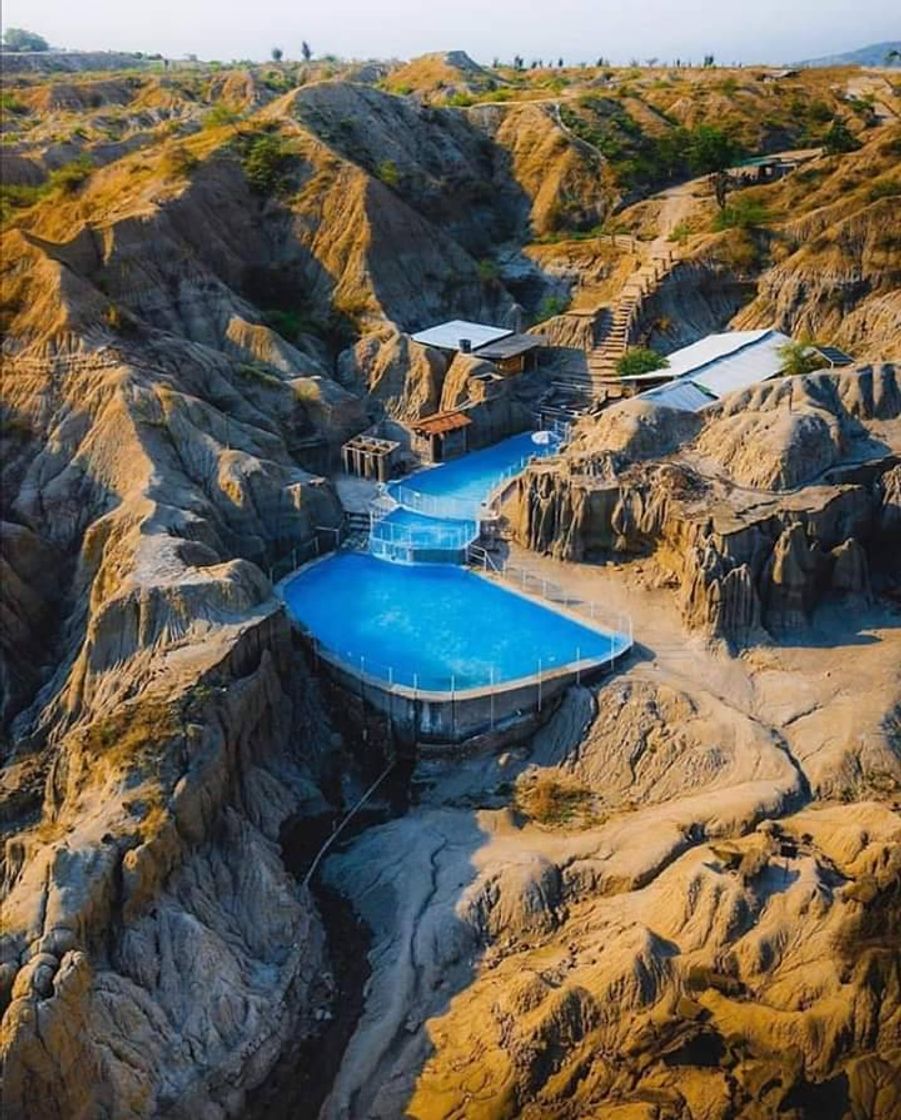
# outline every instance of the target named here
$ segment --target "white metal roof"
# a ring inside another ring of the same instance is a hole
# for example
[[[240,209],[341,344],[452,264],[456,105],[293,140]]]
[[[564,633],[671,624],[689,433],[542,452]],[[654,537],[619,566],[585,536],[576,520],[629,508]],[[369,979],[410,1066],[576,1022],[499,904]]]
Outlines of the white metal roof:
[[[787,336],[775,330],[764,331],[758,339],[748,342],[744,346],[691,374],[691,381],[720,398],[729,393],[769,379],[780,372],[783,362],[778,353],[779,348],[789,340]]]
[[[766,380],[778,374],[782,365],[778,352],[780,346],[789,341],[787,336],[775,330],[763,330],[730,332],[709,336],[669,355],[669,367],[665,370],[675,378],[665,386],[640,394],[641,398],[655,403],[685,410],[697,411],[729,393]]]
[[[460,350],[460,340],[469,339],[472,351],[506,337],[515,333],[510,329],[455,319],[413,334],[412,339],[418,343],[448,350]]]
[[[697,411],[715,402],[716,398],[700,389],[686,378],[641,394],[641,399],[662,407],[666,407],[686,411]]]

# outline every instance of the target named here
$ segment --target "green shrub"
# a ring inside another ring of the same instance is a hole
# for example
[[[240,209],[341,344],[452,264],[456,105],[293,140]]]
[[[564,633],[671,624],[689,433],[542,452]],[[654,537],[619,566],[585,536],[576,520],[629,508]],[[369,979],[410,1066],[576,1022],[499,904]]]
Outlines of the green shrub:
[[[182,145],[172,145],[165,150],[161,158],[160,169],[166,177],[187,177],[198,164],[198,158],[188,149]]]
[[[831,155],[842,154],[857,150],[861,146],[841,117],[834,117],[832,124],[823,137],[823,146],[825,153]]]
[[[537,321],[542,321],[565,313],[569,303],[567,298],[555,295],[549,295],[542,300],[538,312]]]
[[[90,175],[93,168],[92,161],[86,156],[80,156],[75,160],[63,166],[50,174],[49,183],[51,189],[57,189],[64,193],[74,193]]]
[[[264,312],[264,319],[267,325],[276,331],[284,338],[290,342],[294,342],[302,331],[304,322],[300,313],[295,310],[287,310],[274,309]]]
[[[0,110],[5,113],[20,115],[26,114],[28,110],[27,106],[16,98],[13,94],[3,91],[0,95]]]
[[[765,225],[770,221],[770,217],[765,207],[758,200],[737,198],[727,205],[715,216],[712,227],[717,232],[729,229],[753,229]]]
[[[514,800],[515,805],[519,812],[540,824],[548,826],[576,823],[580,818],[586,823],[591,811],[592,795],[590,790],[582,785],[575,779],[563,774],[542,772],[538,774],[523,774],[516,782]]]
[[[242,161],[242,168],[252,190],[259,194],[274,195],[284,188],[284,175],[291,153],[284,141],[278,134],[265,132],[251,138],[246,148]]]
[[[901,196],[901,180],[895,179],[884,179],[874,184],[870,189],[868,193],[868,200],[872,202],[884,198],[892,198]]]
[[[666,368],[669,364],[668,359],[647,347],[639,346],[630,348],[621,356],[616,365],[617,373],[621,376],[632,376],[647,373]]]
[[[25,209],[35,204],[47,191],[47,183],[39,185],[20,185],[4,184],[0,185],[0,205],[3,209],[4,220],[10,216],[12,209]]]
[[[227,106],[221,103],[212,107],[205,115],[202,122],[203,127],[210,129],[236,124],[240,118],[239,114]]]
[[[489,258],[485,258],[478,261],[477,266],[480,280],[487,285],[496,282],[500,275],[498,266],[496,262]]]
[[[822,368],[826,365],[824,358],[812,348],[812,342],[809,338],[798,341],[790,340],[779,347],[777,352],[781,363],[780,374],[784,376],[800,376]]]
[[[689,226],[685,221],[679,221],[671,231],[668,237],[669,241],[676,243],[683,246],[692,232]]]
[[[376,174],[379,179],[388,186],[392,188],[396,188],[400,181],[400,173],[394,160],[385,160],[379,164],[376,170]]]

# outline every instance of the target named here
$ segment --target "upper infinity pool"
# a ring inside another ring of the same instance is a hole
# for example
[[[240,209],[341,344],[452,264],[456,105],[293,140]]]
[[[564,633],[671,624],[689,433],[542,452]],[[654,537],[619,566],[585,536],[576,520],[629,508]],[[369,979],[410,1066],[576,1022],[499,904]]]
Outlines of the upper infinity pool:
[[[283,595],[290,612],[314,635],[319,648],[357,674],[375,677],[391,684],[440,693],[479,688],[550,673],[576,663],[598,663],[612,659],[628,647],[626,635],[603,632],[461,568],[448,565],[399,566],[365,554],[341,553],[305,568],[285,584]]]
[[[401,482],[389,483],[388,492],[401,505],[429,516],[466,520],[478,517],[483,504],[502,481],[520,472],[530,458],[553,454],[559,447],[559,438],[550,432],[534,432],[528,431],[508,438],[492,446],[433,467],[420,470]]]

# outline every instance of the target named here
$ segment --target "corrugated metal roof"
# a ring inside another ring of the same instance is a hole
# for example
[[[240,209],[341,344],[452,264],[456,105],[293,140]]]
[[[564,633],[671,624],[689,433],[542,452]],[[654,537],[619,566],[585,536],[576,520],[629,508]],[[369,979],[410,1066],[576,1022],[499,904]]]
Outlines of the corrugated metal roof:
[[[659,406],[685,411],[697,411],[715,402],[715,398],[698,388],[691,380],[686,378],[646,392],[640,395],[640,399]]]
[[[767,331],[758,339],[692,373],[690,380],[720,398],[730,393],[766,380],[780,373],[783,363],[778,352],[780,347],[790,340],[779,331]]]
[[[696,412],[729,393],[769,379],[780,372],[782,363],[777,350],[790,339],[776,330],[768,329],[712,335],[669,355],[669,366],[665,372],[674,374],[674,380],[664,386],[639,394],[640,398],[663,406]]]
[[[459,351],[461,340],[469,340],[472,351],[513,334],[513,330],[462,320],[452,320],[412,334],[413,341],[438,348]]]
[[[762,339],[771,332],[765,330],[727,332],[710,335],[694,343],[668,355],[669,366],[665,370],[673,377],[678,377],[688,374],[694,374],[702,368]]]

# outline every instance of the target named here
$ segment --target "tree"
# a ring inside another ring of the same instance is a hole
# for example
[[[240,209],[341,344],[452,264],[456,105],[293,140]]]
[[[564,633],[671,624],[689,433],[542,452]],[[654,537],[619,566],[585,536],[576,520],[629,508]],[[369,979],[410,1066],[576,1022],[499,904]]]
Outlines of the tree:
[[[305,62],[309,62],[312,58],[313,51],[307,41],[302,42],[301,50],[302,56]]]
[[[781,345],[777,351],[781,363],[780,372],[781,376],[801,376],[815,371],[824,367],[825,362],[821,355],[814,350],[810,339],[804,339],[800,341],[791,340]]]
[[[616,364],[617,373],[621,376],[632,376],[667,368],[669,364],[668,359],[647,347],[640,346],[630,348],[619,359]]]
[[[725,208],[730,182],[728,170],[736,161],[740,154],[740,147],[727,132],[710,125],[700,125],[691,132],[688,142],[687,155],[689,165],[696,174],[709,174],[719,209]]]
[[[50,49],[47,41],[41,36],[25,29],[9,27],[3,34],[3,41],[5,48],[11,52],[42,52]]]
[[[901,64],[901,50],[893,48],[886,55],[884,62],[885,66],[890,67],[896,64]]]
[[[271,56],[274,62],[279,62],[283,59],[283,50],[279,47],[273,47],[271,50]]]
[[[861,146],[853,135],[842,117],[836,116],[823,138],[823,150],[828,155],[833,155],[845,153],[856,150]]]
[[[290,152],[280,137],[271,133],[262,133],[251,139],[242,159],[242,166],[246,177],[252,189],[258,194],[274,194],[281,190],[283,183],[283,173],[290,156]]]

